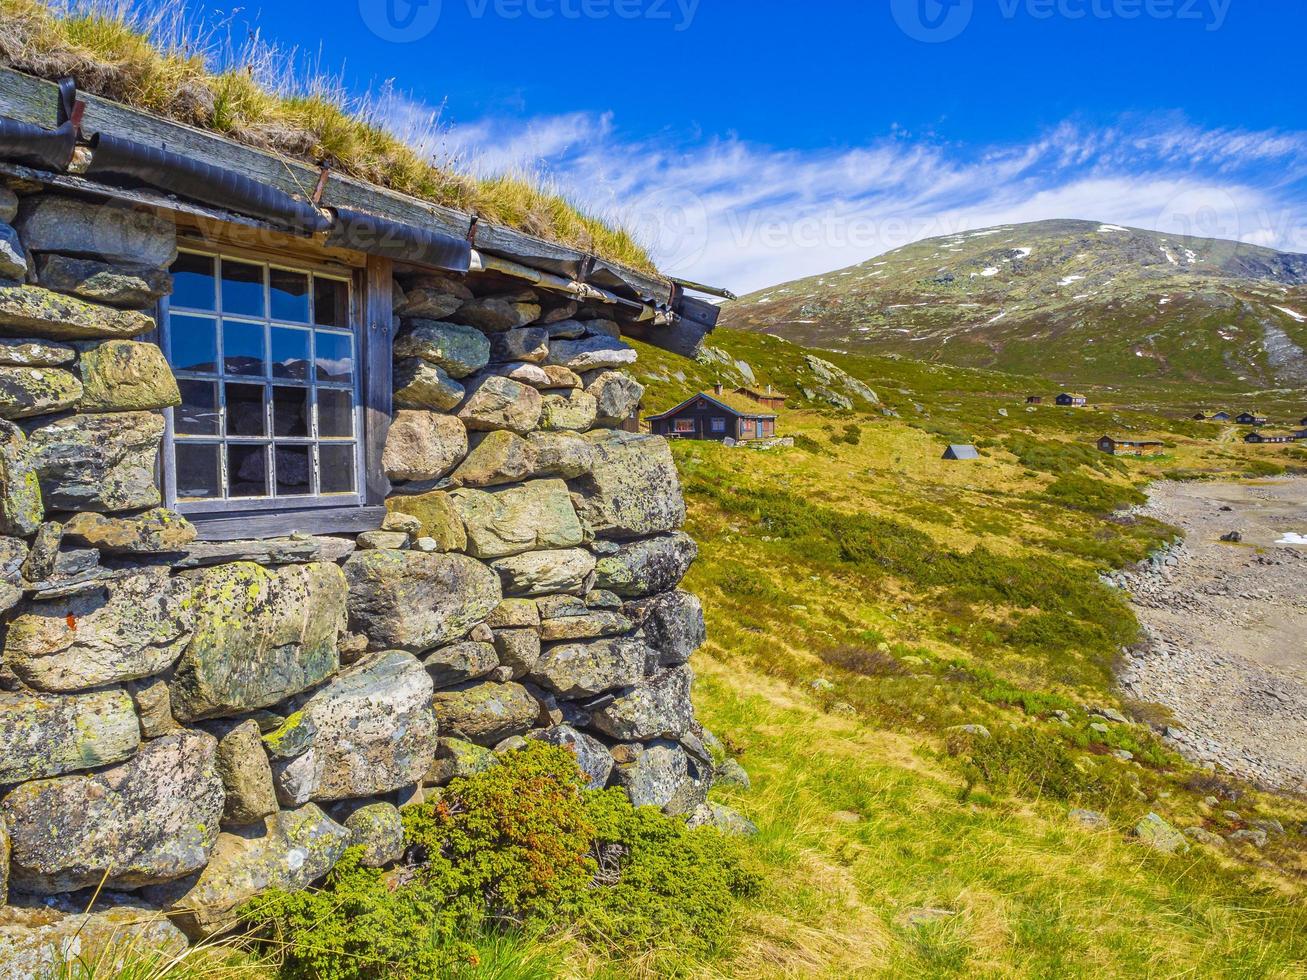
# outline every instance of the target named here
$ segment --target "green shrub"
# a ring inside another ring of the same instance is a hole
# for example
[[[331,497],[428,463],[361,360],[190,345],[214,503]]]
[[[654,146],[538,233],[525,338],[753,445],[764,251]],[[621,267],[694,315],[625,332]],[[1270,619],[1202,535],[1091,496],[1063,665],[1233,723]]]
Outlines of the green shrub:
[[[621,790],[583,791],[583,778],[568,750],[537,742],[501,757],[500,764],[482,773],[452,782],[439,800],[405,810],[406,856],[398,867],[385,871],[362,867],[359,848],[349,848],[321,888],[294,893],[273,892],[254,900],[244,911],[244,918],[271,952],[281,955],[280,975],[291,980],[356,980],[469,975],[489,952],[516,963],[526,956],[514,935],[540,935],[565,928],[615,954],[644,955],[665,947],[683,957],[711,953],[729,938],[735,902],[758,892],[758,878],[741,868],[739,844],[710,829],[689,831],[682,820],[666,817],[653,808],[634,809]],[[538,963],[530,975],[548,975]]]
[[[961,761],[968,786],[981,783],[995,790],[1026,796],[1043,796],[1065,801],[1089,800],[1105,796],[1108,786],[1104,779],[1090,767],[1081,767],[1062,739],[1032,726],[997,730],[989,737],[962,732],[953,732],[948,741],[948,753]]]
[[[796,434],[793,437],[795,447],[807,452],[814,454],[821,455],[825,454],[825,450],[823,446],[813,438],[803,434]]]
[[[1028,469],[1057,476],[1073,473],[1082,465],[1106,474],[1112,472],[1126,472],[1126,467],[1120,460],[1106,455],[1093,446],[1063,441],[1042,440],[1019,433],[1008,436],[1003,443],[1004,447],[1018,459],[1019,463]]]
[[[1044,491],[1050,497],[1064,505],[1095,512],[1106,513],[1146,502],[1146,495],[1133,486],[1125,486],[1100,480],[1078,473],[1065,473]]]

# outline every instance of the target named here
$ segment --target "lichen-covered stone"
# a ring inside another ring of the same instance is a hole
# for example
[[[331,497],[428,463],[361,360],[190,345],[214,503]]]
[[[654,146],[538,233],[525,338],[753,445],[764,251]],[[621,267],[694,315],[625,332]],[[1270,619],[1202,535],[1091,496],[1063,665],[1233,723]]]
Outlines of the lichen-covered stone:
[[[14,191],[7,187],[0,186],[0,221],[7,224],[12,223],[18,212],[19,200]]]
[[[637,353],[623,342],[604,335],[596,335],[574,340],[558,339],[552,341],[547,363],[564,366],[576,372],[607,368],[616,368],[636,363]]]
[[[449,318],[456,322],[469,325],[490,333],[500,332],[528,325],[540,317],[541,309],[537,298],[531,290],[523,290],[516,293],[494,296],[479,297],[466,302]]]
[[[587,789],[604,789],[607,784],[614,766],[614,759],[606,746],[593,737],[566,725],[556,725],[549,728],[531,732],[528,737],[567,749],[575,756],[578,767],[585,776]]]
[[[655,806],[672,815],[690,814],[705,802],[709,784],[705,774],[692,758],[674,741],[657,740],[645,745],[623,745],[615,747],[613,751],[616,761],[613,780],[625,789],[634,807]]]
[[[573,481],[577,507],[583,521],[599,536],[621,540],[676,530],[685,520],[685,506],[670,448],[664,438],[616,430],[598,430],[586,436],[594,452],[594,461],[590,472]]]
[[[660,666],[677,666],[688,661],[692,655],[707,639],[702,605],[697,596],[687,592],[676,590],[629,604],[625,609],[641,627],[647,644],[656,652]]]
[[[124,687],[132,699],[136,712],[142,737],[149,739],[156,738],[177,730],[181,727],[172,715],[170,697],[165,676],[125,682]]]
[[[568,480],[588,474],[594,464],[594,452],[589,441],[583,436],[577,433],[562,431],[549,432],[531,432],[527,438],[530,445],[535,452],[535,475],[540,476],[556,477]]]
[[[550,375],[538,364],[517,361],[494,364],[487,369],[488,373],[495,374],[540,389],[544,389],[550,387]]]
[[[7,224],[0,221],[0,279],[21,281],[26,277],[28,270],[28,261],[17,232]]]
[[[620,635],[630,632],[634,627],[632,620],[618,611],[596,610],[577,615],[542,620],[541,626],[541,639],[547,642],[581,640]]]
[[[531,680],[566,699],[579,700],[638,684],[644,680],[651,652],[642,642],[630,637],[587,642],[565,643],[549,646],[531,673]]]
[[[678,738],[690,731],[694,721],[691,697],[692,673],[687,666],[664,670],[642,684],[627,691],[594,713],[592,723],[595,728],[613,738],[625,741],[642,741],[657,738]]]
[[[403,318],[422,318],[438,322],[458,310],[463,305],[464,299],[440,289],[427,286],[416,286],[407,291],[401,291],[399,301],[394,304],[394,314]]]
[[[70,365],[76,360],[77,352],[73,346],[34,338],[0,338],[0,364],[12,366],[33,367],[60,367]]]
[[[453,470],[468,453],[467,429],[459,419],[449,415],[426,411],[401,410],[396,412],[388,432],[382,458],[383,467],[389,479],[403,481],[418,481],[438,479]]]
[[[540,658],[542,650],[540,633],[537,629],[529,628],[496,630],[494,636],[494,647],[498,656],[498,662],[510,670],[512,679],[519,679],[531,673]]]
[[[432,678],[413,655],[399,651],[390,651],[351,667],[307,700],[300,712],[314,733],[301,753],[291,759],[273,762],[274,781],[281,804],[294,807],[306,802],[375,796],[418,782],[428,770],[435,748],[436,724],[431,708]]]
[[[263,746],[260,729],[255,721],[247,719],[230,730],[218,741],[217,768],[223,783],[225,796],[222,823],[224,827],[242,826],[256,823],[277,812],[278,806],[270,764]]]
[[[518,683],[471,682],[451,689],[436,692],[432,701],[442,735],[461,738],[481,746],[493,746],[512,735],[522,735],[531,730],[539,714],[539,705],[527,690]]]
[[[394,805],[382,802],[362,806],[351,813],[344,824],[351,834],[350,845],[362,848],[360,863],[366,867],[380,868],[402,858],[405,848],[405,840],[402,816]]]
[[[83,391],[80,410],[88,412],[117,412],[159,409],[181,405],[181,399],[177,383],[160,349],[156,344],[126,340],[109,340],[94,344],[81,344],[78,365]]]
[[[421,528],[418,536],[432,539],[436,544],[437,550],[443,552],[459,552],[466,548],[467,540],[462,518],[450,499],[448,493],[443,491],[434,491],[423,494],[392,497],[385,502],[389,513],[400,513],[413,516],[421,522]]]
[[[439,365],[417,358],[408,358],[395,363],[393,384],[394,388],[393,400],[396,407],[401,408],[447,412],[458,406],[465,396],[464,387],[456,381]]]
[[[487,617],[486,624],[493,629],[538,628],[540,624],[540,613],[535,600],[518,598],[516,599],[506,599]]]
[[[395,338],[393,351],[396,358],[416,358],[440,367],[452,378],[464,378],[484,368],[490,360],[491,344],[485,334],[471,326],[421,319],[406,320],[404,328]]]
[[[493,644],[469,640],[441,647],[423,658],[423,664],[430,675],[436,690],[484,677],[496,669],[501,664]]]
[[[536,480],[496,490],[461,489],[451,492],[450,497],[463,519],[468,538],[467,553],[482,559],[499,558],[534,550],[557,550],[580,545],[584,540],[584,534],[576,515],[566,483],[560,480]]]
[[[154,318],[142,312],[118,309],[95,304],[40,287],[0,282],[0,333],[16,337],[35,336],[57,340],[113,338],[132,338],[151,331],[155,326]]]
[[[539,424],[543,431],[562,431],[585,432],[594,426],[597,416],[597,403],[593,396],[579,388],[546,392],[542,397],[542,411]]]
[[[595,556],[582,549],[530,552],[493,561],[490,566],[500,575],[504,596],[527,597],[563,593],[584,594],[595,567]]]
[[[476,487],[488,487],[521,481],[533,475],[536,465],[536,451],[528,441],[515,433],[505,430],[498,430],[483,434],[478,438],[467,456],[451,475],[451,483],[457,486]]]
[[[492,750],[463,739],[442,737],[438,741],[436,753],[432,766],[424,782],[428,785],[441,786],[448,784],[452,779],[471,776],[487,770],[499,764],[499,758]]]
[[[523,362],[539,364],[547,358],[549,350],[549,333],[544,327],[528,327],[509,330],[492,335],[490,339],[491,359],[496,362]]]
[[[0,814],[0,917],[3,917],[3,908],[8,901],[9,894],[8,889],[9,884],[10,854],[11,846],[8,832],[2,812]],[[4,953],[0,951],[0,969],[5,965]],[[0,918],[0,922],[4,920]]]
[[[131,699],[120,687],[74,695],[51,695],[0,691],[0,785],[45,778],[116,763],[134,754],[140,742],[139,728]]]
[[[627,597],[638,597],[663,592],[673,588],[681,581],[698,554],[697,545],[690,536],[680,531],[620,545],[596,546],[600,553],[596,567],[596,587]]]
[[[542,397],[535,388],[495,375],[484,375],[471,385],[457,413],[471,431],[485,431],[504,429],[523,435],[536,427],[542,411]]]
[[[68,255],[98,258],[108,262],[138,264],[157,269],[168,267],[177,256],[176,225],[166,216],[145,209],[137,210],[112,203],[102,203],[42,193],[22,200],[16,224],[27,250],[34,252],[52,252]]]
[[[1184,853],[1190,850],[1190,845],[1183,834],[1156,813],[1149,813],[1137,823],[1133,829],[1133,835],[1142,845],[1165,854]]]
[[[559,365],[542,365],[549,384],[542,386],[546,389],[571,389],[584,387],[581,377],[570,369]]]
[[[359,550],[380,549],[403,549],[409,546],[409,534],[402,532],[396,532],[380,530],[371,530],[359,534],[356,539],[356,545]]]
[[[147,897],[166,906],[170,917],[194,938],[215,936],[236,926],[240,907],[259,894],[274,889],[291,892],[299,891],[321,878],[337,863],[352,838],[349,830],[327,817],[317,805],[310,803],[294,810],[278,812],[262,825],[248,826],[219,834],[206,867],[198,875],[146,892]]]
[[[158,507],[162,500],[153,473],[164,429],[163,417],[151,412],[127,412],[123,413],[82,415],[60,419],[32,431],[27,444],[39,479],[46,507],[54,510],[110,512]]]
[[[67,596],[27,602],[10,625],[5,641],[4,662],[30,687],[43,691],[66,692],[86,690],[106,684],[149,677],[167,670],[178,658],[190,638],[193,616],[190,582],[168,576],[165,569],[152,569],[108,580],[91,589]]]
[[[636,412],[644,393],[644,386],[624,372],[616,371],[604,371],[584,389],[595,399],[597,412],[596,423],[602,426],[616,426],[629,418]]]
[[[401,649],[420,654],[465,636],[472,627],[483,621],[502,599],[499,580],[484,564],[464,556],[381,550],[356,553],[344,565],[349,584],[349,613],[351,630],[365,634],[374,649]]]
[[[90,301],[132,309],[145,309],[172,292],[172,278],[166,270],[137,265],[116,265],[96,260],[51,254],[40,256],[37,263],[39,284],[54,291],[71,294]]]
[[[145,743],[137,754],[125,762],[92,775],[72,775],[24,783],[9,793],[0,805],[12,838],[11,881],[14,888],[35,894],[57,894],[104,883],[109,888],[135,887],[174,880],[204,867],[217,837],[223,804],[223,788],[216,766],[216,739],[198,731],[184,731]]]
[[[45,519],[39,479],[27,440],[20,429],[11,422],[0,420],[0,534],[26,536],[33,534]]]
[[[111,516],[90,512],[79,512],[64,524],[64,539],[96,549],[106,554],[164,554],[184,551],[195,541],[197,534],[195,527],[181,515],[164,508],[156,508],[130,516]]]
[[[142,962],[141,951],[156,953],[162,963],[183,955],[188,945],[185,935],[155,909],[135,897],[115,893],[100,893],[93,912],[87,913],[84,904],[76,901],[30,901],[21,906],[0,906],[0,977],[4,980],[45,980],[52,977],[88,975],[126,977]]]
[[[192,635],[177,665],[169,687],[173,713],[181,721],[228,716],[275,704],[329,677],[339,666],[338,639],[345,626],[346,579],[337,565],[320,562],[269,569],[246,561],[206,569],[200,576],[193,595],[194,622]]]
[[[70,372],[57,368],[0,366],[0,418],[10,419],[25,418],[62,411],[79,404],[83,398],[83,385]]]

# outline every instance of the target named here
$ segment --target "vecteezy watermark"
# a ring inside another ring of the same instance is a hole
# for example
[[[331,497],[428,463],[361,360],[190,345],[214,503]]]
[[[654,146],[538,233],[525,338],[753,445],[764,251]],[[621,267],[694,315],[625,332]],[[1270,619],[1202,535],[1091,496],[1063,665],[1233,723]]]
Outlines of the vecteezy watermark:
[[[677,33],[689,29],[697,14],[700,0],[458,0],[470,19],[537,20],[638,20],[669,23]],[[399,43],[411,43],[427,37],[435,30],[442,14],[442,0],[358,0],[360,13],[367,27],[382,40]]]
[[[889,0],[893,18],[907,36],[926,43],[943,43],[957,38],[972,22],[978,3],[991,3],[1002,19],[1010,21],[1023,17],[1036,21],[1067,20],[1111,20],[1132,21],[1144,19],[1201,24],[1207,32],[1220,30],[1226,21],[1234,0]]]

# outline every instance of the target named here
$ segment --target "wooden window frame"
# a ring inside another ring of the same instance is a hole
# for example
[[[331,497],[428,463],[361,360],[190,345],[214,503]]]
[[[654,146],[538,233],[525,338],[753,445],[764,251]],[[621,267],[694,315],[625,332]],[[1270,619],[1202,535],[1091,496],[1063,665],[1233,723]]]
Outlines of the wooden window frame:
[[[282,537],[295,533],[320,534],[353,534],[379,527],[385,515],[384,501],[391,490],[380,461],[392,413],[393,267],[391,260],[369,256],[365,264],[355,266],[290,254],[280,254],[190,238],[181,245],[183,250],[350,280],[355,358],[354,410],[356,450],[356,492],[348,495],[241,498],[178,502],[176,495],[174,409],[165,409],[165,430],[159,465],[165,505],[178,511],[195,525],[202,540],[226,540]],[[165,347],[163,323],[168,314],[167,300],[160,304],[155,341]]]
[[[694,434],[698,431],[697,426],[694,419],[674,419],[672,422],[672,432],[677,435]],[[687,428],[682,428],[682,424],[688,426]]]
[[[724,434],[728,432],[727,417],[713,416],[710,422],[710,433],[720,433]]]

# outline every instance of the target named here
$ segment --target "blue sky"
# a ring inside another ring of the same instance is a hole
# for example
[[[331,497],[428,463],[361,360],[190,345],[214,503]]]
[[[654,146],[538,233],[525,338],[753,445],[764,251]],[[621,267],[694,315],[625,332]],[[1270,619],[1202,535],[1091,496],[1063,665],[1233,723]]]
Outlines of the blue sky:
[[[438,157],[481,172],[519,171],[550,182],[581,204],[633,226],[668,271],[746,290],[851,264],[913,239],[999,223],[1055,217],[1080,217],[1307,251],[1307,100],[1302,99],[1302,39],[1307,36],[1307,4],[1293,0],[703,0],[349,0],[252,2],[238,9],[192,6],[239,33],[251,23],[271,42],[303,49],[358,93],[394,85],[375,109],[382,119]]]

